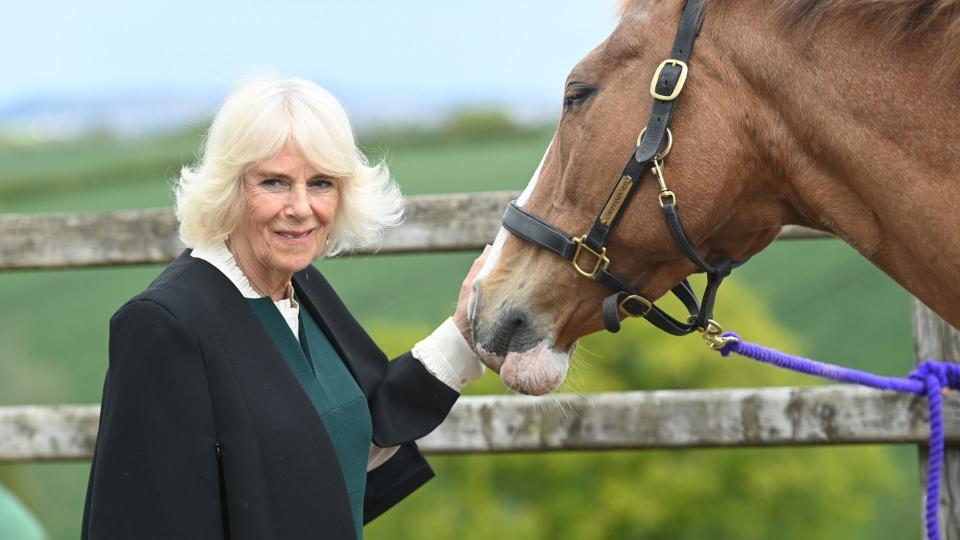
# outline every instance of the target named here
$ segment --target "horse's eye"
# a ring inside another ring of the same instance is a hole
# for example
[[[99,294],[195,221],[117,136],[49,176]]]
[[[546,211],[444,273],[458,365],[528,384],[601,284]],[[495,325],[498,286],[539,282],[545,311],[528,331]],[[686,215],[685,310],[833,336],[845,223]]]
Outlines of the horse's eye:
[[[572,82],[567,85],[564,97],[563,104],[564,110],[581,105],[596,92],[596,88],[586,83],[578,82]]]

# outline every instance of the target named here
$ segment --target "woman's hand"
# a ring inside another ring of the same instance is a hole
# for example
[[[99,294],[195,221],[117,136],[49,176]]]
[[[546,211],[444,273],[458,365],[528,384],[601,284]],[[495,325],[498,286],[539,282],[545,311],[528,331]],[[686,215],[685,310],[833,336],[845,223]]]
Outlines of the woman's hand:
[[[473,283],[477,274],[484,264],[487,255],[491,247],[490,245],[486,245],[481,255],[475,260],[462,284],[459,295],[457,307],[453,317],[454,322],[472,349],[473,348],[472,333],[468,316],[468,311],[472,290]]]

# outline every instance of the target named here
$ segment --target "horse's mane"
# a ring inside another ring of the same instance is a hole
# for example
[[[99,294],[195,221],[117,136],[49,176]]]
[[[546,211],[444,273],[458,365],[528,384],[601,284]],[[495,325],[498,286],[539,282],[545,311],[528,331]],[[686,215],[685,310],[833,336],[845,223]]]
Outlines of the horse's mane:
[[[960,69],[960,0],[758,0],[759,4],[770,9],[788,30],[810,32],[823,22],[840,20],[862,28],[868,27],[881,34],[885,42],[902,43],[922,35],[933,35],[940,40],[940,58],[936,68],[940,75],[946,78],[956,77]],[[634,7],[640,7],[646,0],[621,0],[620,13],[621,18]],[[705,10],[720,8],[725,0],[703,0]]]

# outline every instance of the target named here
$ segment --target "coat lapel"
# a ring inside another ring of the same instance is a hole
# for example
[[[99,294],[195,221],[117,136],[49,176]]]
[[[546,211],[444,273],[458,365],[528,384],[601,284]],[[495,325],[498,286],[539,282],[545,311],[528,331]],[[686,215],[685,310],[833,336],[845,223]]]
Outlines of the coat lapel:
[[[354,362],[349,348],[344,341],[344,335],[337,320],[321,308],[330,306],[330,297],[319,287],[310,285],[310,277],[305,271],[294,275],[293,281],[298,301],[303,308],[307,309],[314,318],[351,372],[356,377]]]
[[[353,317],[329,284],[315,267],[310,266],[293,276],[293,283],[301,306],[307,309],[321,327],[343,360],[363,392],[368,398],[373,395],[387,368],[386,357]]]
[[[242,380],[241,385],[245,388],[257,388],[256,395],[251,395],[251,399],[269,399],[287,403],[290,409],[288,415],[293,414],[306,426],[322,429],[322,421],[303,387],[297,379],[274,340],[254,313],[252,308],[233,283],[220,271],[202,259],[193,259],[199,266],[203,291],[209,291],[208,298],[211,302],[207,310],[219,318],[216,330],[220,335],[222,344],[230,351],[229,355],[234,365],[234,375]]]

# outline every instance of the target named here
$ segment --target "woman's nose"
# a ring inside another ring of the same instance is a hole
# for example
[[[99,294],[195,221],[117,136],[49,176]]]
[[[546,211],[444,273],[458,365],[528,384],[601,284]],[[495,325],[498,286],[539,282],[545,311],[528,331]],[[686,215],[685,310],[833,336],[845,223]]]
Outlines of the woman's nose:
[[[298,186],[294,186],[290,192],[287,208],[287,215],[294,218],[303,219],[309,216],[311,211],[307,191],[305,187]]]

